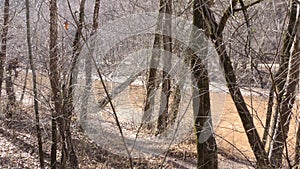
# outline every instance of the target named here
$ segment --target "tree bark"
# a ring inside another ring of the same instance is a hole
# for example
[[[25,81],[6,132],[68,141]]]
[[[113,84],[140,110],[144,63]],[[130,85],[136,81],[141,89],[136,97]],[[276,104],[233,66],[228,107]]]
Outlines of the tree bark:
[[[78,22],[75,17],[75,19],[76,25],[77,23],[77,28],[73,42],[73,52],[71,65],[70,74],[68,85],[63,88],[63,105],[62,109],[63,115],[62,124],[60,126],[62,132],[65,132],[65,140],[62,141],[66,143],[67,147],[65,156],[62,156],[62,157],[62,161],[66,161],[63,158],[64,157],[68,159],[69,159],[72,168],[79,168],[77,156],[74,147],[72,139],[70,124],[71,126],[71,118],[74,108],[73,101],[73,97],[75,86],[77,83],[78,69],[78,65],[77,65],[80,52],[80,44],[81,46],[80,40],[82,36],[82,32],[84,21],[84,16],[85,0],[81,0],[80,4],[79,13],[79,20]],[[70,4],[68,0],[68,4],[70,8]]]
[[[286,144],[287,135],[289,130],[290,119],[295,98],[295,92],[297,85],[295,81],[299,78],[297,73],[299,65],[295,59],[297,55],[291,56],[291,50],[295,40],[296,32],[300,29],[298,24],[300,15],[298,9],[299,5],[297,1],[293,0],[291,10],[290,18],[287,33],[284,40],[281,62],[280,67],[275,79],[277,94],[278,92],[277,101],[276,114],[278,114],[278,118],[272,141],[270,147],[270,159],[273,165],[277,168],[282,167],[282,162],[283,150]],[[289,71],[289,61],[291,66]]]
[[[166,6],[165,13],[165,19],[163,25],[163,47],[164,51],[166,51],[165,55],[162,57],[163,69],[162,90],[160,104],[160,109],[158,117],[156,135],[161,134],[166,128],[168,123],[169,109],[169,100],[171,92],[171,78],[169,74],[171,69],[170,64],[171,64],[172,50],[171,26],[172,22],[171,13],[172,15],[172,0],[166,0],[165,2]]]
[[[6,58],[7,42],[7,36],[9,28],[9,0],[5,0],[4,3],[3,21],[3,25],[1,37],[1,43],[0,60],[0,98],[1,100],[2,90],[2,84],[4,80],[4,70]]]
[[[31,41],[31,37],[30,28],[31,30],[30,21],[30,9],[29,0],[26,0],[26,18],[27,34],[27,38],[28,54],[30,65],[32,72],[33,87],[34,97],[34,108],[36,119],[36,126],[38,143],[39,159],[40,164],[40,168],[42,169],[45,167],[44,164],[44,160],[42,142],[42,138],[40,126],[39,111],[38,99],[37,86],[36,74],[34,65],[33,60],[32,48]],[[26,67],[26,76],[27,78],[27,72],[28,72]],[[28,79],[25,79],[25,80],[26,81]]]
[[[89,101],[89,96],[92,89],[92,57],[94,53],[94,49],[95,45],[94,42],[92,42],[91,47],[91,52],[90,52],[92,56],[89,56],[85,57],[85,75],[86,79],[85,83],[86,89],[83,94],[82,107],[81,106],[80,117],[80,125],[83,129],[84,128],[86,127],[87,113],[87,108]],[[100,4],[100,0],[95,0],[93,16],[93,29],[90,35],[91,38],[97,31],[99,24],[99,14]],[[109,103],[109,101],[106,102]]]
[[[211,113],[210,101],[209,86],[209,81],[208,72],[205,65],[205,58],[206,60],[208,50],[204,32],[199,29],[204,28],[204,16],[203,18],[201,12],[199,9],[199,5],[203,5],[201,1],[195,0],[193,7],[193,26],[191,36],[190,45],[191,49],[188,49],[187,53],[191,63],[190,64],[192,72],[193,99],[193,103],[194,115],[195,119],[194,124],[196,136],[197,154],[197,168],[202,169],[217,169],[218,167],[217,145],[215,140],[212,122]]]
[[[6,112],[7,118],[10,118],[12,115],[14,110],[16,99],[16,98],[14,90],[14,85],[12,77],[14,75],[12,75],[14,67],[14,60],[16,59],[12,59],[7,62],[6,71],[5,83],[6,91],[8,97],[8,101],[6,107]]]
[[[300,52],[300,41],[299,43],[300,35],[300,30],[298,30],[296,38],[295,47],[293,54],[295,56],[295,60],[296,60],[298,65],[296,65],[298,69],[297,72],[298,70],[298,82],[299,80],[299,72],[300,66],[299,68]],[[295,150],[295,164],[298,165],[300,164],[300,124],[298,127],[297,134]],[[300,26],[298,22],[298,27]],[[297,84],[298,86],[299,89],[299,84]],[[296,71],[295,73],[297,73]],[[296,78],[295,80],[297,80]]]
[[[219,24],[217,24],[211,11],[208,5],[205,0],[195,0],[199,3],[196,3],[195,9],[199,10],[201,14],[198,18],[199,20],[202,19],[202,23],[199,27],[205,30],[206,35],[214,42],[215,49],[216,49],[219,56],[220,63],[223,70],[227,85],[231,96],[236,107],[240,117],[249,142],[257,161],[257,166],[260,168],[269,168],[270,166],[268,159],[268,157],[253,121],[253,119],[249,111],[242,95],[240,89],[237,84],[237,81],[235,73],[233,69],[232,64],[226,50],[226,45],[223,41],[223,36],[222,38],[223,31],[234,7],[237,5],[238,0],[233,0],[230,6],[226,9],[221,18]]]
[[[167,124],[171,126],[174,125],[178,114],[180,102],[181,102],[181,89],[180,91],[181,84],[174,84],[176,85],[173,93],[173,101],[171,105],[169,120],[169,124]]]
[[[50,13],[50,35],[49,50],[50,48],[49,55],[50,58],[49,63],[50,74],[49,76],[52,93],[52,100],[54,103],[54,108],[52,111],[52,135],[51,156],[51,169],[56,169],[57,161],[56,162],[57,155],[56,157],[57,149],[57,121],[56,121],[58,117],[61,113],[61,104],[62,102],[61,93],[60,78],[58,70],[58,49],[57,45],[58,33],[58,29],[57,18],[58,20],[57,11],[57,0],[51,0],[50,3],[50,9],[49,7]]]
[[[193,84],[196,88],[193,92],[193,104],[195,116],[195,123],[194,123],[196,135],[197,153],[197,168],[202,169],[208,168],[211,169],[218,169],[217,145],[215,140],[214,133],[212,126],[211,112],[210,105],[209,86],[209,82],[208,73],[203,62],[201,61],[200,57],[196,55],[192,55],[191,63],[192,69],[193,80]]]
[[[165,11],[165,4],[164,0],[160,0],[158,17],[156,25],[154,41],[152,54],[150,60],[150,66],[147,79],[146,86],[146,96],[143,109],[144,111],[142,118],[142,122],[146,125],[146,128],[150,130],[154,127],[150,122],[152,118],[155,101],[155,91],[157,88],[157,81],[156,83],[157,77],[157,69],[156,69],[161,53],[160,54],[159,50],[161,47],[161,37],[160,33],[162,28],[163,14]]]

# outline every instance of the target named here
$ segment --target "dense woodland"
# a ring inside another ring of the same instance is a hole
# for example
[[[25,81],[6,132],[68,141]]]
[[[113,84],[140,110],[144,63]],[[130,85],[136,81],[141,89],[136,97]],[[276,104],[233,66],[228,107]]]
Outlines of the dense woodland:
[[[49,0],[19,1],[1,0],[0,23],[0,154],[0,168],[184,168],[296,168],[300,167],[299,84],[300,62],[300,1],[250,0],[122,0],[118,1],[98,0],[75,0],[71,1]]]

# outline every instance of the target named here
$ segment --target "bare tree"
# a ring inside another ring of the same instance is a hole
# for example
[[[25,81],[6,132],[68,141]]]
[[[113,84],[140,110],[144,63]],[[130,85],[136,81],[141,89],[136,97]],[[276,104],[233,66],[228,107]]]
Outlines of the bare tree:
[[[171,69],[170,65],[171,61],[172,45],[171,31],[172,17],[171,18],[172,10],[172,0],[166,0],[165,3],[165,16],[163,24],[163,34],[162,38],[163,42],[163,48],[166,52],[164,56],[162,58],[163,69],[162,78],[162,90],[160,107],[157,124],[157,128],[156,135],[161,133],[166,129],[168,121],[169,111],[169,100],[171,92],[171,78],[169,74],[169,73]]]
[[[1,99],[2,88],[2,84],[4,80],[4,68],[6,59],[7,41],[7,36],[9,28],[9,0],[5,0],[4,2],[3,19],[3,27],[1,35],[1,44],[0,61],[0,97]]]
[[[44,169],[43,168],[45,167],[44,164],[43,150],[42,143],[42,139],[40,125],[39,109],[38,100],[37,86],[36,73],[33,61],[32,47],[31,42],[31,37],[30,28],[31,30],[30,23],[30,9],[29,0],[26,0],[26,16],[27,34],[27,38],[28,54],[30,65],[32,73],[32,78],[34,97],[34,108],[36,119],[36,126],[38,142],[39,158],[40,164],[40,168]],[[26,71],[27,73],[27,70]]]
[[[89,96],[92,88],[92,58],[90,57],[86,57],[85,60],[85,71],[86,81],[85,86],[86,84],[86,90],[83,95],[83,102],[82,104],[80,118],[81,124],[80,124],[82,128],[84,129],[87,116],[87,108],[89,100]],[[91,38],[95,33],[96,33],[99,26],[99,14],[100,4],[100,0],[95,0],[93,16],[93,29],[90,35]],[[93,56],[95,44],[92,44],[91,49],[91,55]],[[109,102],[107,98],[107,103]]]
[[[193,24],[194,26],[191,33],[191,38],[190,43],[191,49],[188,49],[187,53],[190,60],[190,62],[192,73],[193,99],[193,104],[195,121],[194,123],[196,136],[197,154],[197,168],[218,168],[217,146],[213,132],[214,133],[212,126],[209,89],[209,80],[208,73],[205,62],[207,54],[207,47],[202,44],[206,44],[204,34],[200,29],[203,29],[203,23],[205,23],[205,18],[203,17],[199,8],[203,4],[199,1],[195,0],[193,6]]]
[[[289,16],[289,23],[288,28],[283,44],[281,61],[279,70],[276,75],[275,79],[277,104],[276,111],[275,113],[278,114],[278,118],[276,118],[275,123],[273,138],[270,144],[270,159],[273,165],[277,168],[282,166],[282,159],[284,147],[287,147],[286,141],[289,129],[292,110],[295,99],[296,90],[298,85],[299,73],[299,64],[297,51],[294,54],[291,50],[293,45],[294,46],[296,34],[299,30],[300,15],[299,12],[299,5],[297,1],[293,0],[291,8],[291,12]]]
[[[56,156],[57,150],[57,119],[61,113],[61,108],[62,100],[61,96],[62,94],[61,92],[60,77],[58,69],[58,49],[57,45],[58,35],[58,26],[57,22],[58,16],[57,1],[55,0],[51,0],[49,8],[50,12],[50,28],[49,33],[50,31],[49,54],[50,59],[49,61],[49,65],[50,73],[49,77],[51,86],[52,94],[52,100],[54,103],[54,108],[52,111],[52,135],[51,156],[51,167],[52,169],[56,169],[57,163],[56,158],[58,157]]]
[[[160,34],[162,27],[163,18],[165,10],[165,2],[164,0],[160,0],[159,7],[159,12],[158,19],[156,25],[154,41],[153,48],[154,49],[151,56],[150,61],[150,66],[147,77],[146,88],[146,96],[143,109],[144,111],[143,117],[142,118],[142,122],[146,124],[148,129],[150,129],[153,127],[151,123],[149,123],[152,117],[153,112],[155,99],[155,91],[157,88],[157,71],[156,66],[160,58],[160,53],[158,49],[162,48],[161,47],[161,41],[162,39]]]
[[[260,168],[267,168],[271,166],[268,160],[268,157],[256,128],[254,124],[253,119],[248,109],[240,89],[237,84],[237,79],[230,59],[226,50],[226,45],[223,40],[223,31],[225,27],[227,22],[231,15],[233,10],[239,1],[233,0],[228,8],[224,12],[220,19],[218,24],[214,18],[212,10],[209,7],[208,1],[203,0],[199,0],[198,6],[194,9],[200,10],[201,16],[204,21],[200,27],[204,29],[208,38],[211,39],[219,56],[220,63],[224,73],[228,89],[238,111],[239,115],[241,119],[251,147],[253,151],[257,161],[257,166]]]
[[[79,16],[79,21],[73,14],[69,1],[67,1],[70,11],[72,14],[73,18],[76,22],[77,28],[73,42],[73,51],[72,55],[71,66],[69,74],[70,75],[69,80],[67,85],[66,85],[62,88],[63,92],[63,103],[62,107],[63,117],[61,120],[60,129],[61,133],[63,132],[62,136],[64,135],[63,141],[64,145],[66,142],[66,148],[64,153],[62,157],[62,161],[64,165],[66,161],[68,158],[73,169],[74,168],[79,168],[77,156],[74,147],[72,139],[71,128],[70,129],[71,121],[71,117],[73,113],[74,107],[73,102],[74,86],[76,85],[77,81],[78,72],[78,68],[77,64],[80,50],[80,44],[81,46],[80,40],[82,36],[82,31],[84,22],[84,18],[85,0],[80,1]]]

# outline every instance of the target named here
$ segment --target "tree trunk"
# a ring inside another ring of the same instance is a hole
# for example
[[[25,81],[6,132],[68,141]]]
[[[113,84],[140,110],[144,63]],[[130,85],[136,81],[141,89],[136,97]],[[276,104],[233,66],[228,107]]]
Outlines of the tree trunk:
[[[171,69],[170,64],[171,64],[172,50],[171,26],[172,22],[171,13],[172,15],[172,0],[166,0],[165,3],[166,3],[165,18],[163,25],[163,47],[164,51],[166,51],[165,55],[162,57],[163,69],[162,90],[160,104],[161,102],[159,114],[158,116],[157,127],[156,135],[162,133],[166,128],[168,123],[169,109],[169,99],[171,92],[171,78],[169,74]]]
[[[10,5],[9,4],[9,0],[5,0],[4,3],[3,25],[3,27],[1,37],[1,44],[0,61],[1,65],[0,66],[0,96],[1,98],[2,85],[4,78],[4,68],[5,62],[7,59],[7,39],[9,23],[9,9]],[[12,117],[13,109],[15,105],[16,98],[14,90],[14,85],[12,79],[13,64],[12,60],[11,60],[7,62],[6,67],[5,87],[8,98],[8,101],[6,107],[6,117],[8,118]]]
[[[95,46],[94,42],[92,42],[91,47],[91,51],[90,53],[92,56],[86,56],[85,59],[85,75],[86,79],[85,83],[86,89],[83,94],[82,107],[81,106],[80,117],[80,124],[81,128],[85,128],[86,127],[87,113],[87,108],[89,101],[89,96],[92,89],[92,59],[94,52],[94,48]],[[93,15],[93,29],[90,35],[91,38],[97,31],[99,24],[99,20],[98,22],[99,17],[100,1],[101,0],[95,0],[94,10]],[[106,102],[109,103],[109,101]]]
[[[160,58],[160,54],[159,50],[161,47],[161,37],[160,32],[162,28],[163,14],[165,11],[165,5],[164,0],[160,0],[158,17],[156,25],[154,41],[152,54],[150,60],[150,66],[147,79],[146,86],[146,96],[143,109],[144,111],[142,118],[142,122],[147,126],[145,127],[149,130],[153,128],[153,124],[151,123],[150,122],[152,118],[155,101],[155,91],[157,88],[157,82],[156,84],[157,76],[157,68],[156,68]]]
[[[52,94],[52,100],[54,103],[54,110],[52,110],[52,135],[51,156],[51,169],[56,169],[57,161],[56,162],[57,144],[57,124],[56,120],[61,113],[61,105],[62,101],[61,94],[60,78],[58,70],[58,50],[57,45],[58,33],[58,29],[57,18],[58,20],[57,11],[57,0],[51,0],[50,3],[50,35],[49,50],[50,48],[49,57],[50,57],[49,64],[50,73],[49,77],[51,86]]]
[[[198,26],[204,29],[206,34],[214,43],[215,48],[219,56],[220,63],[223,70],[227,85],[231,96],[236,107],[242,122],[243,126],[248,138],[248,140],[256,158],[257,162],[257,166],[260,168],[267,168],[270,166],[269,163],[266,151],[265,152],[264,147],[253,121],[253,119],[249,111],[239,88],[237,84],[237,80],[229,57],[227,53],[225,44],[223,40],[222,34],[227,21],[231,15],[232,10],[237,4],[238,0],[233,0],[230,6],[226,10],[220,20],[219,24],[217,24],[211,11],[206,1],[202,0],[196,0],[196,6],[193,8],[198,10],[201,14],[196,19],[202,20],[202,25]]]
[[[218,168],[217,145],[215,140],[212,122],[211,113],[210,102],[209,85],[209,81],[208,72],[205,65],[205,60],[207,56],[208,51],[204,33],[199,29],[203,27],[204,20],[198,7],[201,5],[201,2],[196,0],[193,6],[193,26],[190,38],[191,38],[189,45],[191,49],[188,49],[187,53],[190,60],[190,64],[192,72],[193,101],[194,116],[195,118],[194,124],[196,136],[197,154],[197,168],[202,169],[216,169]]]
[[[40,164],[40,168],[44,169],[44,161],[42,143],[42,139],[40,126],[38,102],[37,83],[36,76],[35,67],[34,67],[32,51],[31,39],[30,26],[30,15],[29,0],[26,0],[26,18],[27,34],[27,38],[28,54],[30,65],[32,72],[33,87],[34,97],[34,108],[36,119],[36,125],[38,144],[39,158]],[[26,68],[26,78],[27,76],[28,68]],[[26,83],[23,85],[26,86]],[[25,77],[25,81],[27,80]]]
[[[1,100],[2,90],[2,84],[4,80],[4,70],[6,58],[7,42],[8,27],[9,17],[9,0],[5,0],[4,3],[3,21],[3,25],[1,37],[1,43],[0,60],[0,98]]]
[[[298,66],[298,74],[296,75],[299,75],[299,71],[300,67],[299,69],[300,52],[300,41],[299,43],[300,35],[300,30],[298,30],[297,33],[295,45],[294,44],[295,48],[293,54],[295,56],[295,60],[296,60],[298,65],[295,66]],[[295,164],[298,165],[300,164],[300,124],[298,127],[297,134],[295,150]],[[298,23],[298,28],[299,26],[299,21]],[[294,81],[297,80],[296,78]],[[299,81],[299,76],[298,79]]]
[[[22,102],[24,98],[25,92],[26,92],[27,82],[29,70],[29,65],[27,64],[26,66],[26,70],[25,75],[24,82],[22,90],[22,93],[20,98],[20,102]]]
[[[215,140],[214,133],[212,126],[211,111],[210,107],[209,84],[209,79],[207,70],[204,64],[201,60],[199,56],[193,54],[191,62],[193,79],[192,85],[197,89],[194,88],[193,95],[193,104],[195,116],[195,123],[194,123],[196,135],[197,153],[197,168],[206,169],[204,168],[214,169],[218,169],[217,145]]]
[[[173,101],[171,105],[171,107],[169,119],[169,124],[167,125],[174,125],[178,114],[180,101],[181,101],[181,89],[180,91],[181,84],[175,84],[175,88],[173,94]]]
[[[73,144],[70,125],[71,123],[71,118],[74,108],[73,101],[74,87],[77,83],[78,69],[78,65],[77,65],[80,52],[80,40],[82,35],[82,31],[84,22],[84,16],[85,0],[81,0],[80,4],[79,15],[79,22],[75,19],[77,26],[77,28],[73,42],[73,52],[71,65],[70,74],[68,85],[63,88],[63,105],[62,109],[63,115],[62,123],[60,127],[62,132],[64,132],[65,136],[65,141],[63,138],[63,142],[65,142],[67,146],[67,150],[66,148],[67,153],[63,156],[62,157],[62,161],[66,161],[63,158],[63,157],[68,158],[70,162],[72,168],[79,168],[78,161],[75,150]],[[68,0],[68,4],[70,8],[70,4]]]
[[[12,115],[14,110],[16,99],[15,93],[14,90],[14,85],[12,77],[13,76],[12,74],[14,67],[14,62],[13,60],[9,60],[7,64],[6,71],[6,75],[5,82],[6,92],[8,97],[8,101],[6,107],[6,114],[7,118],[10,118]]]
[[[248,140],[256,158],[258,168],[268,168],[269,166],[268,158],[262,142],[260,138],[256,128],[254,124],[253,119],[248,109],[244,99],[237,84],[236,77],[228,55],[225,49],[225,45],[221,39],[220,39],[216,41],[215,46],[219,55],[223,70],[225,73],[225,77],[230,94],[236,107],[243,124],[243,126],[248,138]]]
[[[289,23],[288,28],[288,32],[284,40],[283,52],[281,60],[281,64],[275,80],[278,94],[277,99],[277,106],[276,110],[278,114],[278,118],[275,130],[273,137],[273,141],[271,143],[270,148],[271,146],[270,153],[270,159],[273,165],[277,168],[282,167],[282,162],[283,150],[286,145],[287,134],[288,134],[291,115],[294,102],[295,98],[295,92],[297,85],[295,81],[298,79],[298,71],[299,63],[295,60],[297,55],[290,56],[290,53],[295,40],[296,32],[300,29],[298,24],[299,22],[299,5],[297,1],[293,0]],[[289,65],[289,62],[291,62],[290,70],[288,69]]]

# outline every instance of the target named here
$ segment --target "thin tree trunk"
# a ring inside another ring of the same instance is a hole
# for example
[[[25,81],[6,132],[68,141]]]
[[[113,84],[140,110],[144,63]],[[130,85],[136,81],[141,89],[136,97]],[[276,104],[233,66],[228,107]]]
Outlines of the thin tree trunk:
[[[270,90],[269,95],[267,111],[266,116],[266,120],[264,130],[263,137],[262,141],[265,148],[266,148],[268,137],[270,136],[269,133],[270,129],[273,109],[274,99],[274,85],[276,85],[272,82],[273,83]]]
[[[2,84],[4,80],[4,70],[6,58],[7,42],[7,37],[9,25],[8,26],[9,18],[9,0],[5,0],[4,3],[3,21],[3,25],[1,37],[1,43],[0,60],[0,98],[1,100],[2,90]]]
[[[296,33],[300,28],[297,27],[299,20],[299,5],[297,1],[293,0],[291,10],[290,18],[288,27],[288,31],[284,40],[283,52],[281,60],[281,64],[275,80],[276,80],[277,90],[278,95],[277,100],[277,107],[276,109],[279,117],[277,123],[273,137],[273,141],[271,143],[270,155],[270,159],[273,165],[277,168],[282,166],[282,162],[283,150],[285,146],[290,122],[291,110],[293,106],[294,101],[294,97],[296,88],[295,83],[293,78],[299,78],[294,75],[298,70],[297,65],[298,63],[295,62],[295,56],[290,56],[291,50],[295,39]],[[290,71],[288,70],[289,62],[291,62],[291,66]]]
[[[24,82],[22,90],[22,93],[20,98],[20,102],[22,102],[24,98],[25,92],[26,92],[27,82],[29,70],[29,65],[27,64],[26,66],[26,70],[25,75]]]
[[[146,86],[146,96],[143,109],[144,111],[142,118],[142,122],[145,124],[147,129],[151,129],[154,127],[150,122],[152,118],[155,100],[155,91],[157,87],[156,81],[157,79],[157,68],[156,68],[160,58],[160,54],[159,50],[161,47],[161,36],[160,34],[162,27],[163,14],[165,10],[165,4],[164,0],[160,0],[159,9],[158,19],[156,25],[154,41],[152,54],[150,60],[150,66],[147,79]]]
[[[39,117],[38,98],[37,87],[36,74],[34,65],[33,60],[32,49],[31,42],[30,23],[30,15],[29,0],[26,0],[26,17],[27,35],[27,39],[28,53],[30,65],[32,72],[33,87],[34,97],[34,108],[36,119],[36,126],[38,142],[39,159],[40,163],[40,168],[44,169],[44,161],[42,143],[42,139],[40,127]],[[26,72],[27,72],[28,72],[28,68],[26,68]],[[26,86],[26,83],[23,85]],[[27,77],[27,73],[26,73],[26,77]],[[26,78],[25,81],[27,80]]]
[[[156,135],[162,133],[166,128],[168,123],[169,109],[169,99],[171,92],[171,78],[169,74],[171,69],[170,64],[171,64],[172,48],[171,28],[172,20],[171,16],[172,12],[172,0],[166,0],[165,21],[163,24],[163,48],[166,52],[164,56],[162,57],[163,69],[162,91],[161,96],[161,102],[159,114],[158,116],[157,127]]]
[[[86,79],[85,83],[86,89],[83,94],[83,101],[81,109],[80,116],[81,127],[84,128],[86,127],[87,112],[87,108],[89,101],[89,97],[92,87],[92,58],[89,56],[88,55],[85,59],[85,73]],[[100,4],[100,0],[95,0],[93,16],[93,29],[91,34],[90,35],[91,38],[97,31],[99,24],[99,14]],[[95,44],[93,43],[91,46],[91,55],[93,56]],[[109,102],[108,100],[107,104]]]
[[[295,57],[296,62],[297,60],[298,68],[298,76],[299,76],[299,72],[300,66],[299,68],[300,52],[300,41],[299,43],[300,35],[300,30],[298,30],[296,38],[295,47],[293,54]],[[295,153],[295,164],[298,165],[300,164],[300,125],[298,125],[297,136],[296,140]],[[296,78],[294,81],[297,80]],[[299,22],[298,25],[299,27]],[[299,88],[299,83],[298,86]],[[296,71],[295,73],[297,73]],[[299,77],[298,78],[299,81]]]
[[[80,4],[79,15],[79,19],[78,23],[75,17],[75,20],[78,27],[76,31],[74,40],[73,41],[73,52],[71,65],[69,82],[68,83],[68,88],[63,88],[65,95],[64,94],[63,113],[64,111],[63,116],[64,117],[63,121],[64,125],[62,129],[66,136],[64,142],[66,142],[68,148],[67,149],[67,153],[65,157],[70,159],[69,160],[72,168],[79,168],[78,161],[74,147],[72,139],[71,131],[70,126],[71,122],[71,118],[74,108],[73,101],[74,87],[76,83],[77,85],[78,68],[77,61],[78,63],[78,59],[80,52],[80,40],[82,35],[82,31],[84,22],[84,16],[85,0],[81,0]],[[70,8],[70,4],[68,0],[68,4]]]
[[[169,118],[170,123],[167,125],[174,125],[175,122],[178,114],[180,101],[181,101],[181,92],[180,88],[181,86],[180,84],[176,84],[173,94],[173,101],[171,105],[170,114],[170,118]]]
[[[51,0],[50,3],[50,35],[49,50],[50,48],[49,56],[50,58],[49,63],[50,75],[49,77],[51,86],[52,94],[52,100],[54,103],[54,110],[52,110],[52,135],[51,156],[51,169],[56,169],[57,161],[56,162],[57,154],[56,156],[57,150],[57,121],[56,121],[58,117],[61,113],[61,105],[62,101],[61,96],[60,78],[58,70],[58,49],[57,45],[58,33],[58,29],[57,18],[58,20],[57,11],[57,0]]]

